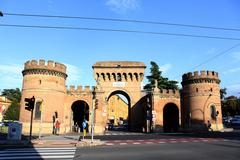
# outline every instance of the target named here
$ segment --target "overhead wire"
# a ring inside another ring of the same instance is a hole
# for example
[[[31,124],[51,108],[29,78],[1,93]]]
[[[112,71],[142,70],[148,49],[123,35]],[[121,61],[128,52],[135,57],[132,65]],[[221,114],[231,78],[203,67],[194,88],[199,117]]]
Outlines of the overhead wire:
[[[148,34],[155,35],[159,35],[176,36],[186,37],[203,38],[213,39],[230,40],[239,41],[240,39],[240,38],[228,37],[212,36],[202,35],[184,34],[178,33],[160,32],[147,31],[135,30],[114,29],[100,28],[79,27],[57,26],[39,25],[32,25],[14,24],[0,24],[1,27],[10,27],[27,28],[31,28],[48,29],[57,29],[74,30],[80,30],[97,31],[112,32],[116,32],[133,33]]]
[[[14,16],[34,17],[49,18],[54,18],[71,19],[76,19],[91,20],[106,21],[123,22],[135,23],[148,24],[163,25],[174,26],[189,27],[194,28],[211,29],[217,30],[234,31],[240,31],[240,28],[235,28],[219,27],[200,25],[187,24],[179,23],[174,23],[155,21],[138,20],[134,19],[120,19],[114,18],[96,17],[76,16],[57,15],[36,14],[15,13],[4,12],[3,11],[3,15]]]

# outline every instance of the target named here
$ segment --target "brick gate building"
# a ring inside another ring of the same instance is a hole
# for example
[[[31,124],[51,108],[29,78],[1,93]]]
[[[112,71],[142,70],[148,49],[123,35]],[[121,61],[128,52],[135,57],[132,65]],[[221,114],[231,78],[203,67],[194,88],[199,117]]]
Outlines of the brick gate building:
[[[24,99],[34,96],[36,100],[33,118],[33,133],[52,133],[55,118],[58,118],[61,124],[60,129],[60,133],[65,133],[73,131],[74,125],[80,126],[84,118],[88,123],[90,128],[91,123],[91,115],[94,110],[94,133],[102,133],[104,132],[110,116],[108,103],[110,98],[115,95],[121,95],[126,96],[128,108],[128,129],[134,131],[146,131],[148,126],[149,121],[153,131],[160,132],[174,132],[180,129],[207,129],[207,123],[211,121],[214,130],[220,130],[222,127],[219,80],[217,72],[208,71],[202,71],[200,75],[198,72],[184,74],[182,83],[183,89],[180,96],[179,90],[160,90],[156,87],[150,94],[141,89],[141,83],[144,77],[144,72],[146,67],[144,63],[140,62],[120,61],[111,61],[97,62],[92,66],[95,80],[96,80],[96,87],[91,87],[73,86],[67,87],[66,84],[67,75],[66,73],[67,67],[63,64],[51,61],[46,62],[43,60],[32,60],[26,62],[24,66],[23,74],[22,95],[20,113],[20,120],[23,124],[23,132],[29,132],[30,112],[25,109],[25,104]]]

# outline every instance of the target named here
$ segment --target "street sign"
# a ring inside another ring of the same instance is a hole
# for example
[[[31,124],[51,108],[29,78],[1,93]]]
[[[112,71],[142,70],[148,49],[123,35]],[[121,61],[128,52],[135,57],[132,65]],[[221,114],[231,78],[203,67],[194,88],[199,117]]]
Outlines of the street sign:
[[[85,129],[87,125],[85,119],[82,123],[82,127]]]

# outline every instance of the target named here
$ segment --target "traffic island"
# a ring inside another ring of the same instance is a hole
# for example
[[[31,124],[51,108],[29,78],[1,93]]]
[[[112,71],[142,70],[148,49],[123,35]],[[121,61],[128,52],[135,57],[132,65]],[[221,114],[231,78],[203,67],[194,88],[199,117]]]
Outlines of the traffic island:
[[[85,139],[83,140],[78,141],[78,144],[77,142],[76,147],[90,147],[102,145],[104,144],[104,142],[98,139],[94,139],[92,142],[91,139]]]

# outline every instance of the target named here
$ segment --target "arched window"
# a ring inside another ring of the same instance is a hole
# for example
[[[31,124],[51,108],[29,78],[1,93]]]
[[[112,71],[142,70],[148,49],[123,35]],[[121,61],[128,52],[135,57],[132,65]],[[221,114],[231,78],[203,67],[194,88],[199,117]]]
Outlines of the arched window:
[[[211,119],[212,118],[214,121],[216,119],[217,113],[215,105],[211,105],[210,108]]]
[[[41,118],[41,108],[42,102],[41,101],[37,101],[35,107],[35,118],[33,119],[38,120],[42,119]]]

